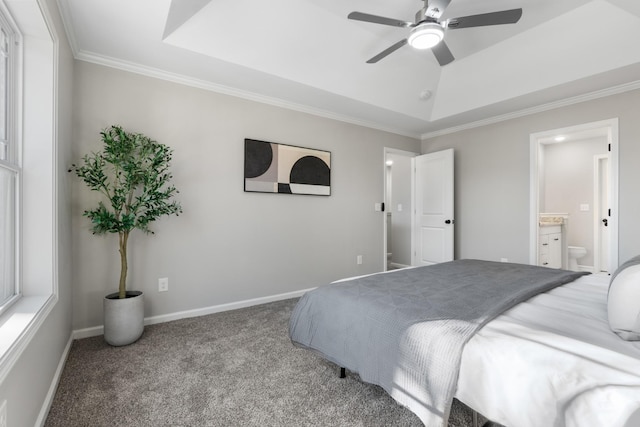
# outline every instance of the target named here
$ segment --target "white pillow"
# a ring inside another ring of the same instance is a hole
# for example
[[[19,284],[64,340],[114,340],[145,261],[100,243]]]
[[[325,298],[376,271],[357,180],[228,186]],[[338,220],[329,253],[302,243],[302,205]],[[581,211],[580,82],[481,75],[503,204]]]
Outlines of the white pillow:
[[[629,341],[633,341],[640,340],[640,254],[621,265],[614,273],[611,278],[608,295],[608,317],[610,328],[623,339]]]

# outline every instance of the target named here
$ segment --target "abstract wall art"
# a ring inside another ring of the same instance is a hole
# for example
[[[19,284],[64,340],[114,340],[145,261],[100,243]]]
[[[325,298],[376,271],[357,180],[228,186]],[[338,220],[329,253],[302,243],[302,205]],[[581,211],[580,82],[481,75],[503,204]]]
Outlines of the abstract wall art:
[[[306,148],[245,138],[244,187],[244,192],[258,192],[330,196],[331,190],[330,179],[331,165],[331,152]]]

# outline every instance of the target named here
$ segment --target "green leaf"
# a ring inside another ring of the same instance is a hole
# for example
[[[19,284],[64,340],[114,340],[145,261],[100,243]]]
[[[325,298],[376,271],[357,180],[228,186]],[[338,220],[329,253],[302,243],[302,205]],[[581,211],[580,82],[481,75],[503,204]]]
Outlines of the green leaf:
[[[69,170],[81,178],[90,190],[98,192],[104,197],[97,207],[85,210],[83,214],[91,221],[91,232],[95,234],[118,233],[123,241],[125,254],[129,232],[135,228],[147,233],[153,233],[148,226],[163,216],[182,213],[181,205],[172,198],[179,192],[170,182],[173,177],[169,170],[173,152],[168,146],[157,142],[142,134],[127,132],[122,127],[114,125],[100,132],[103,145],[102,151],[85,155],[78,164],[72,164]]]

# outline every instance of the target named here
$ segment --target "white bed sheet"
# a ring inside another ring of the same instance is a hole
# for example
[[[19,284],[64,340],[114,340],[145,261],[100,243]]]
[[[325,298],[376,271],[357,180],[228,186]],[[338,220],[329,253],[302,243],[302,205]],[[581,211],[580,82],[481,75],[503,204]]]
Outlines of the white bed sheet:
[[[607,294],[609,278],[605,273],[586,276],[522,303],[501,315],[482,328],[467,344],[463,353],[456,397],[469,406],[492,420],[510,427],[640,427],[640,342],[625,342],[610,330],[607,318]]]

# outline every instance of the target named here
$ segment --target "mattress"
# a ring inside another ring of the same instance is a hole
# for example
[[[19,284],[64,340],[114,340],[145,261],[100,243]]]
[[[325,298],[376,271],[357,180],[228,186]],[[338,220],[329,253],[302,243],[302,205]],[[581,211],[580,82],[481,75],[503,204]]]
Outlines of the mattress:
[[[492,420],[510,427],[603,427],[640,427],[640,342],[624,341],[610,330],[607,318],[607,296],[609,276],[603,273],[580,277],[574,281],[535,297],[505,312],[483,327],[467,344],[463,352],[456,396],[461,401]]]
[[[508,309],[540,293],[571,281],[584,274],[529,265],[467,259],[373,275],[320,287],[305,294],[298,302],[291,315],[289,333],[294,345],[314,351],[326,359],[359,374],[362,380],[381,386],[399,403],[406,406],[430,427],[445,426],[456,388],[461,355],[465,344],[479,328]]]

